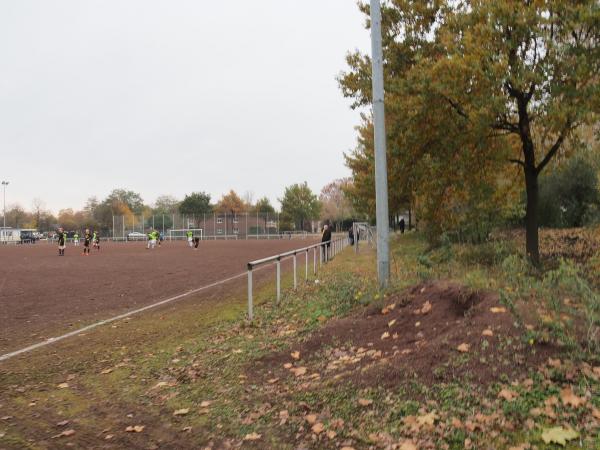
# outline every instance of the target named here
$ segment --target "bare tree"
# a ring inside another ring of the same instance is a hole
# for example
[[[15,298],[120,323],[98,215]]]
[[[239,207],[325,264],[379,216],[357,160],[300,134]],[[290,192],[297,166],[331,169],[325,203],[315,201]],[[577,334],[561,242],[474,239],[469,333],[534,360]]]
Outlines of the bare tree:
[[[34,222],[35,228],[39,229],[40,227],[41,219],[44,214],[45,203],[42,199],[35,197],[32,202],[32,211]]]

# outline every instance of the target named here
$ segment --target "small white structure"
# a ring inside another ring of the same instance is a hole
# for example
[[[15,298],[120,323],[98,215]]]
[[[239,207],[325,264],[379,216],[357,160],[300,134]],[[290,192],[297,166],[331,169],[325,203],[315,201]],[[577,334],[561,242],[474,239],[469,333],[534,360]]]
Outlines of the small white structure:
[[[4,228],[0,227],[0,244],[16,244],[21,242],[21,230],[12,228]]]

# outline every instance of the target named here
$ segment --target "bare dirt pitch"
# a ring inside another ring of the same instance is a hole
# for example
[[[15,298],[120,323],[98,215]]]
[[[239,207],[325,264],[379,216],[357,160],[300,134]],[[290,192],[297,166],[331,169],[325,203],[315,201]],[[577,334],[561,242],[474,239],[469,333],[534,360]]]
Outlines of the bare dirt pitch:
[[[153,250],[146,250],[146,242],[103,243],[100,251],[93,250],[89,257],[81,255],[82,247],[67,246],[65,257],[58,257],[57,246],[44,243],[21,246],[0,246],[0,355],[81,327],[218,281],[244,272],[248,261],[306,246],[314,242],[308,240],[266,240],[202,241],[197,251],[188,248],[185,242],[167,242]],[[269,271],[263,270],[259,277],[265,279]],[[245,283],[245,279],[241,278],[230,283]]]

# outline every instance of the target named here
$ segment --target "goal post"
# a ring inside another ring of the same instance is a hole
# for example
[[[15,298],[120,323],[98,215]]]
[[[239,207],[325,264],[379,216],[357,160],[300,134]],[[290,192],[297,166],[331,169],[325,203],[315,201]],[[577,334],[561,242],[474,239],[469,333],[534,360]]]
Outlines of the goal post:
[[[199,237],[202,241],[204,238],[203,229],[197,228],[189,228],[185,229],[172,229],[168,230],[168,235],[167,233],[168,240],[187,240],[187,233],[191,231],[193,233],[193,237]]]

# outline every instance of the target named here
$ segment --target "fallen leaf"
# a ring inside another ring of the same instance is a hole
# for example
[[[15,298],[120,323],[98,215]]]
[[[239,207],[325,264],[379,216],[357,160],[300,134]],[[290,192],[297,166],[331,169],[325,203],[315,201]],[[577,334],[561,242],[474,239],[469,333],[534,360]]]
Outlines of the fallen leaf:
[[[173,415],[176,416],[180,416],[187,415],[189,412],[189,408],[182,408],[184,409],[179,409],[174,412]]]
[[[370,433],[368,436],[369,440],[374,443],[375,443],[379,442],[381,438],[379,434],[375,433]]]
[[[457,418],[452,418],[451,423],[452,427],[459,429],[463,427],[462,421]]]
[[[329,439],[334,439],[337,435],[338,434],[334,431],[332,430],[328,430],[326,434]]]
[[[559,359],[548,358],[548,365],[555,368],[559,368],[561,365],[561,360]]]
[[[507,401],[512,401],[520,395],[516,392],[506,388],[503,388],[498,394],[498,398],[501,398]]]
[[[317,420],[317,415],[315,414],[309,414],[305,416],[305,420],[311,425],[315,424]]]
[[[457,348],[458,351],[462,353],[464,353],[469,352],[470,348],[470,345],[466,343],[461,343]]]
[[[213,402],[211,401],[205,400],[200,403],[200,407],[203,408],[209,407]]]
[[[261,439],[262,435],[255,432],[248,434],[246,434],[243,440],[246,441],[253,441]]]
[[[289,370],[297,377],[301,376],[306,374],[307,370],[306,367],[300,367],[296,368],[293,368]]]
[[[416,417],[416,421],[418,425],[423,426],[427,425],[428,426],[433,426],[437,417],[437,415],[433,412],[431,412],[426,414]]]
[[[484,331],[483,329],[482,335],[485,336],[493,336],[493,331],[490,329],[485,329]]]
[[[491,307],[490,310],[493,313],[504,313],[506,312],[506,308],[504,307]]]
[[[296,360],[299,360],[300,358],[300,353],[297,351],[295,351],[291,353],[291,357]]]
[[[69,420],[64,420],[60,422],[59,421],[56,425],[59,427],[62,427],[67,425],[69,422]]]
[[[388,322],[388,327],[390,327],[390,328],[396,323],[396,319],[394,319]]]
[[[293,364],[291,363],[285,363],[284,366],[285,369],[289,369],[293,367]]]
[[[321,422],[314,424],[311,428],[312,432],[318,435],[319,434],[324,430],[324,426]]]
[[[272,378],[268,380],[268,383],[271,384],[277,383],[279,380],[279,378]]]
[[[58,388],[61,389],[69,388],[69,384],[65,382],[63,383],[58,384]]]
[[[373,404],[373,400],[369,399],[359,398],[358,401],[359,405],[364,406],[369,406]]]
[[[381,312],[384,315],[388,314],[390,311],[394,310],[394,309],[396,305],[394,304],[390,304],[382,309]]]
[[[59,436],[62,437],[67,437],[71,436],[75,434],[75,430],[73,429],[68,429],[70,430],[66,430],[62,432],[61,432]]]
[[[283,410],[279,412],[280,424],[278,425],[284,425],[287,421],[289,418],[289,414],[287,410]]]
[[[160,381],[162,382],[159,382],[151,388],[154,389],[158,389],[162,387],[164,387],[168,385],[168,383],[164,381]]]
[[[428,301],[426,301],[420,311],[422,315],[423,314],[424,315],[430,312],[432,308],[432,306],[430,302]]]
[[[543,431],[541,436],[543,441],[547,444],[554,443],[565,446],[568,441],[575,439],[579,437],[579,433],[572,429],[566,429],[562,427],[552,427],[554,428],[546,429]]]
[[[384,332],[381,336],[381,340],[384,340],[390,337],[390,334],[388,332]]]
[[[586,402],[585,398],[579,397],[575,394],[570,386],[561,390],[560,395],[561,400],[564,405],[571,406],[577,408],[582,405]]]
[[[112,368],[108,368],[103,370],[102,369],[101,374],[108,374],[112,372],[113,370]]]
[[[130,426],[126,427],[125,431],[128,432],[133,432],[138,433],[142,432],[145,428],[145,426],[141,425],[136,425],[134,426]]]
[[[418,447],[410,440],[404,440],[400,445],[399,450],[418,450]]]

